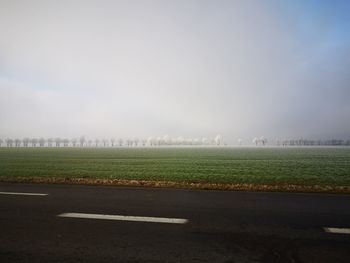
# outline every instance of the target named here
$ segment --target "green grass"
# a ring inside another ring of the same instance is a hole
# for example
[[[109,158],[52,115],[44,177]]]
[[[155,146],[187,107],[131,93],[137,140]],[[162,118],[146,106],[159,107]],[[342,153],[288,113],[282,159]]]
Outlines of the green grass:
[[[350,186],[350,148],[331,148],[153,148],[107,148],[103,149],[55,148],[0,148],[0,177],[37,177],[126,179],[159,180],[181,182],[240,183],[275,184],[284,184],[346,186]]]

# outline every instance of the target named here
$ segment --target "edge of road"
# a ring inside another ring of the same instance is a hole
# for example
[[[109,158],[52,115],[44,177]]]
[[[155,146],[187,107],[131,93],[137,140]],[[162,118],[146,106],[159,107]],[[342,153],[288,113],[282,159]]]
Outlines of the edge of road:
[[[260,184],[238,183],[234,184],[226,183],[216,183],[194,182],[177,182],[169,181],[135,180],[109,179],[74,178],[56,178],[52,177],[48,178],[42,177],[0,177],[0,182],[9,183],[25,183],[48,184],[59,184],[82,185],[116,186],[139,187],[166,188],[188,189],[205,190],[216,190],[249,191],[274,192],[288,192],[311,193],[327,193],[350,194],[350,186],[338,186],[316,185],[277,184]]]

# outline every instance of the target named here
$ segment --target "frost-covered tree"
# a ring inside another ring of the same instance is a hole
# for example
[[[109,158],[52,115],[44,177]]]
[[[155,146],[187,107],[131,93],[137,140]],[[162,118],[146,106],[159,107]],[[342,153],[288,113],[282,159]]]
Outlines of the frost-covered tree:
[[[72,138],[74,139],[71,139],[72,146],[75,147],[77,143],[78,140],[76,138]]]
[[[162,144],[169,145],[171,141],[170,137],[168,136],[170,135],[164,135],[162,139],[161,138]]]
[[[57,147],[60,147],[60,145],[62,141],[62,139],[58,137],[54,139],[55,143],[56,148]]]
[[[221,135],[219,134],[215,137],[214,141],[215,139],[215,144],[218,146],[223,145],[223,140]]]
[[[21,141],[23,141],[23,145],[24,147],[28,147],[30,142],[30,138],[25,138]]]
[[[263,136],[262,135],[259,139],[259,140],[262,144],[264,147],[267,143],[267,139]]]
[[[20,147],[22,141],[19,139],[17,138],[14,140],[15,144],[16,147]]]
[[[37,145],[39,140],[36,138],[32,138],[31,141],[32,147],[36,147],[36,145]]]
[[[182,136],[180,136],[176,138],[176,141],[178,145],[183,145],[185,141],[185,138]]]
[[[79,140],[80,144],[80,147],[83,147],[86,141],[85,137],[83,136],[81,136]]]
[[[150,146],[154,146],[154,138],[152,137],[148,137],[147,140],[147,144]]]
[[[39,142],[39,146],[42,147],[46,146],[45,145],[46,140],[45,139],[41,137],[38,141]]]
[[[203,137],[201,141],[202,145],[208,145],[209,143],[209,142],[208,138],[204,137]]]
[[[198,138],[194,138],[193,141],[194,146],[195,145],[199,145],[200,144],[200,140]]]
[[[70,142],[68,138],[65,138],[62,140],[63,144],[64,147],[68,147],[69,146],[69,142]]]
[[[139,138],[138,140],[137,138],[133,140],[134,147],[135,145],[137,147],[139,142]]]
[[[13,143],[13,139],[9,138],[5,139],[5,140],[7,147],[12,147]]]
[[[281,145],[281,140],[280,139],[276,139],[276,145],[279,146]]]
[[[126,144],[128,147],[132,146],[132,140],[130,139],[126,139]]]

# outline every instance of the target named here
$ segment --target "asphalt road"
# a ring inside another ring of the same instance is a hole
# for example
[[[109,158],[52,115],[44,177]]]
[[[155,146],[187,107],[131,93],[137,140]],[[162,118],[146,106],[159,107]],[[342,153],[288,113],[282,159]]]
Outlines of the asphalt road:
[[[0,196],[0,262],[319,262],[350,262],[350,234],[327,233],[323,227],[350,228],[350,195],[234,192],[139,188],[51,185],[8,184],[0,183]],[[61,217],[62,213],[75,213],[186,219],[187,223],[174,224],[170,223],[141,222]],[[8,194],[10,192],[33,193],[47,193],[39,196]]]

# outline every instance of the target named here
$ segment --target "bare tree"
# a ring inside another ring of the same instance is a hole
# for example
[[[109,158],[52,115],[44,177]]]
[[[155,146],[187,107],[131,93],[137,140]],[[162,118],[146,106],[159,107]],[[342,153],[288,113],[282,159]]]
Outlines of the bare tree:
[[[71,139],[72,146],[75,147],[77,143],[77,139],[76,138],[72,138],[74,139]]]
[[[90,138],[88,141],[88,145],[90,148],[92,144],[92,140]]]
[[[62,142],[61,138],[55,138],[55,141],[54,139],[56,147],[60,147],[61,142]]]
[[[223,144],[222,136],[219,134],[215,137],[215,142],[217,146],[219,146]]]
[[[15,144],[16,147],[20,147],[21,143],[21,140],[17,138],[14,140]]]
[[[189,138],[187,139],[186,140],[186,144],[191,145],[193,145],[193,139]],[[217,142],[216,143],[218,146]]]
[[[133,140],[134,145],[137,147],[139,142],[139,138],[138,140],[137,138]]]
[[[104,138],[103,140],[102,138],[103,145],[105,148],[108,144],[108,140]]]
[[[128,139],[126,140],[126,144],[128,147],[132,146],[132,140]]]
[[[263,136],[261,136],[259,140],[262,144],[264,147],[267,142],[267,139]]]
[[[13,139],[9,138],[5,139],[5,140],[7,147],[12,147],[13,141]]]
[[[170,139],[169,135],[164,135],[161,140],[162,142],[162,144],[169,145],[170,143]]]
[[[195,145],[199,145],[200,143],[200,139],[199,138],[195,138],[193,141],[194,146]]]
[[[100,142],[100,141],[97,137],[95,140],[95,146],[98,147],[98,146]]]
[[[69,145],[69,139],[65,138],[62,140],[63,144],[64,147],[68,147]]]
[[[38,143],[38,139],[36,138],[32,138],[31,141],[32,147],[36,147],[37,143]]]
[[[48,140],[48,147],[52,147],[53,141],[54,141],[53,138],[48,138],[47,142]]]
[[[3,142],[3,141],[0,137],[0,148],[2,146]]]
[[[203,139],[202,137],[201,143],[204,145],[208,145],[209,143],[209,142],[208,138],[204,137]]]
[[[30,142],[30,138],[24,138],[23,141],[23,145],[24,147],[28,147]]]
[[[119,146],[123,146],[124,141],[123,140],[122,138],[119,138],[118,141]]]
[[[176,144],[180,145],[184,144],[185,140],[186,139],[182,136],[180,136],[176,138]]]
[[[115,139],[116,138],[112,138],[110,139],[111,143],[111,146],[114,147]]]
[[[44,147],[45,145],[46,140],[44,138],[40,138],[39,141],[39,145],[40,147]]]
[[[149,146],[153,146],[154,144],[154,138],[152,137],[148,137],[147,142]]]
[[[147,142],[147,140],[146,139],[142,139],[141,144],[142,142],[142,146],[146,146]]]
[[[80,146],[83,147],[86,141],[86,140],[84,136],[81,136],[79,140],[80,142]]]
[[[276,141],[277,146],[280,146],[281,144],[281,142],[278,138]]]

